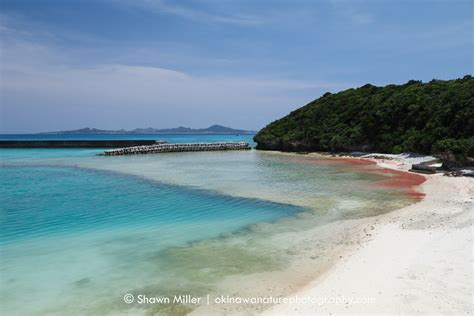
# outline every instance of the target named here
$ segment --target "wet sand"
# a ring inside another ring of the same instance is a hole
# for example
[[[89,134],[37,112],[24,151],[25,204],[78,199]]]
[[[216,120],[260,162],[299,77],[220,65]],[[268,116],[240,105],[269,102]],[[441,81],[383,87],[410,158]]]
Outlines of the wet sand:
[[[439,175],[420,176],[406,173],[410,162],[399,160],[381,160],[376,161],[391,178],[381,185],[412,188],[416,194],[416,184],[421,192],[415,197],[422,198],[420,202],[383,215],[359,220],[366,223],[367,238],[355,240],[355,246],[349,249],[330,267],[307,284],[290,295],[317,299],[312,302],[276,305],[266,310],[265,315],[363,314],[367,313],[386,314],[421,314],[425,313],[448,314],[470,314],[473,310],[473,239],[474,179],[466,178],[452,178]]]
[[[273,249],[276,255],[281,252],[291,256],[291,264],[283,269],[246,275],[239,275],[227,277],[219,286],[220,293],[237,297],[255,298],[270,297],[291,297],[298,294],[313,282],[322,278],[328,273],[344,258],[353,252],[358,250],[373,237],[374,226],[379,222],[379,217],[365,214],[359,217],[330,221],[301,230],[287,231],[269,236],[254,236],[260,240],[252,242],[257,244],[263,249]],[[425,176],[382,168],[375,166],[376,162],[372,160],[345,158],[322,158],[309,155],[302,156],[296,155],[283,154],[290,162],[327,165],[337,165],[341,167],[340,172],[353,171],[364,173],[373,173],[377,176],[372,185],[397,189],[413,198],[410,204],[418,202],[423,193],[418,191],[418,184],[425,182]],[[193,311],[193,315],[236,314],[259,314],[270,308],[272,304],[262,304],[246,305],[232,304],[220,305],[212,304],[208,306],[201,306]],[[380,211],[380,205],[374,205],[370,207]],[[289,220],[286,226],[291,228],[293,220]],[[293,310],[285,310],[281,313],[294,313]],[[387,209],[387,213],[395,209]]]

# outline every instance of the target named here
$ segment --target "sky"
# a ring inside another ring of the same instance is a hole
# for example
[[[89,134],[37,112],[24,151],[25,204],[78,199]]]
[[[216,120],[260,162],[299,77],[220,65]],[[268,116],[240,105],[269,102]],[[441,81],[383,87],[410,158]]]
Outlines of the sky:
[[[369,83],[376,85],[399,84],[409,80],[454,79],[472,73],[474,56],[474,1],[394,0],[353,1],[203,0],[176,1],[166,0],[41,0],[0,0],[0,133],[31,133],[92,127],[102,129],[167,128],[181,126],[201,128],[216,124],[242,129],[257,130],[327,92],[335,92]]]

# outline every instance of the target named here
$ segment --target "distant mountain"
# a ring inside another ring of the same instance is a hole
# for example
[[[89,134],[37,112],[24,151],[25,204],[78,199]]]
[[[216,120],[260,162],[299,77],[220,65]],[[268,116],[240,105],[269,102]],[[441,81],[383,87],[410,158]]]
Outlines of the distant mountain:
[[[181,127],[165,129],[143,128],[139,128],[132,130],[128,131],[123,129],[119,130],[104,130],[92,128],[85,128],[74,130],[67,131],[45,132],[39,134],[49,134],[72,135],[82,135],[105,134],[254,134],[255,131],[244,130],[234,129],[227,127],[219,125],[213,125],[209,127],[202,129],[196,129],[185,127]]]

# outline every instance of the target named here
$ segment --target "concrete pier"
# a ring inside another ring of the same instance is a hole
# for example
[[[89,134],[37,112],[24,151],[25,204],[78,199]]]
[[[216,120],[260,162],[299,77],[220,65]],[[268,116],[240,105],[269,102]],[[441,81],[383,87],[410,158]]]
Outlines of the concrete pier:
[[[152,145],[166,143],[166,142],[154,140],[0,140],[0,148],[118,148],[136,146]]]
[[[214,151],[237,150],[247,150],[251,149],[249,144],[245,142],[218,142],[214,143],[181,143],[177,144],[165,143],[152,145],[142,146],[138,146],[114,149],[104,151],[103,155],[109,156],[122,155],[142,154],[155,153],[183,152],[206,151]]]

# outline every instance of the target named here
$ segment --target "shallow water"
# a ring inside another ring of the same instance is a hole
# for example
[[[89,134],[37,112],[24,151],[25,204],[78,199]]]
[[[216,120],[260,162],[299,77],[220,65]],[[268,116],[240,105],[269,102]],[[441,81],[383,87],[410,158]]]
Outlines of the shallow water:
[[[404,188],[379,185],[390,176],[381,172],[364,170],[364,166],[328,163],[310,157],[251,151],[165,154],[113,157],[95,156],[101,150],[89,149],[0,149],[1,166],[0,170],[2,207],[0,219],[1,283],[1,314],[59,314],[69,311],[98,314],[122,312],[138,306],[124,304],[122,298],[125,293],[149,293],[153,295],[190,294],[201,295],[216,290],[219,282],[230,276],[285,269],[292,263],[292,254],[284,250],[297,244],[299,235],[319,225],[340,220],[379,214],[413,202],[413,197],[407,195]],[[139,306],[140,308],[160,310],[160,306]],[[28,294],[28,304],[24,303],[24,294]]]

